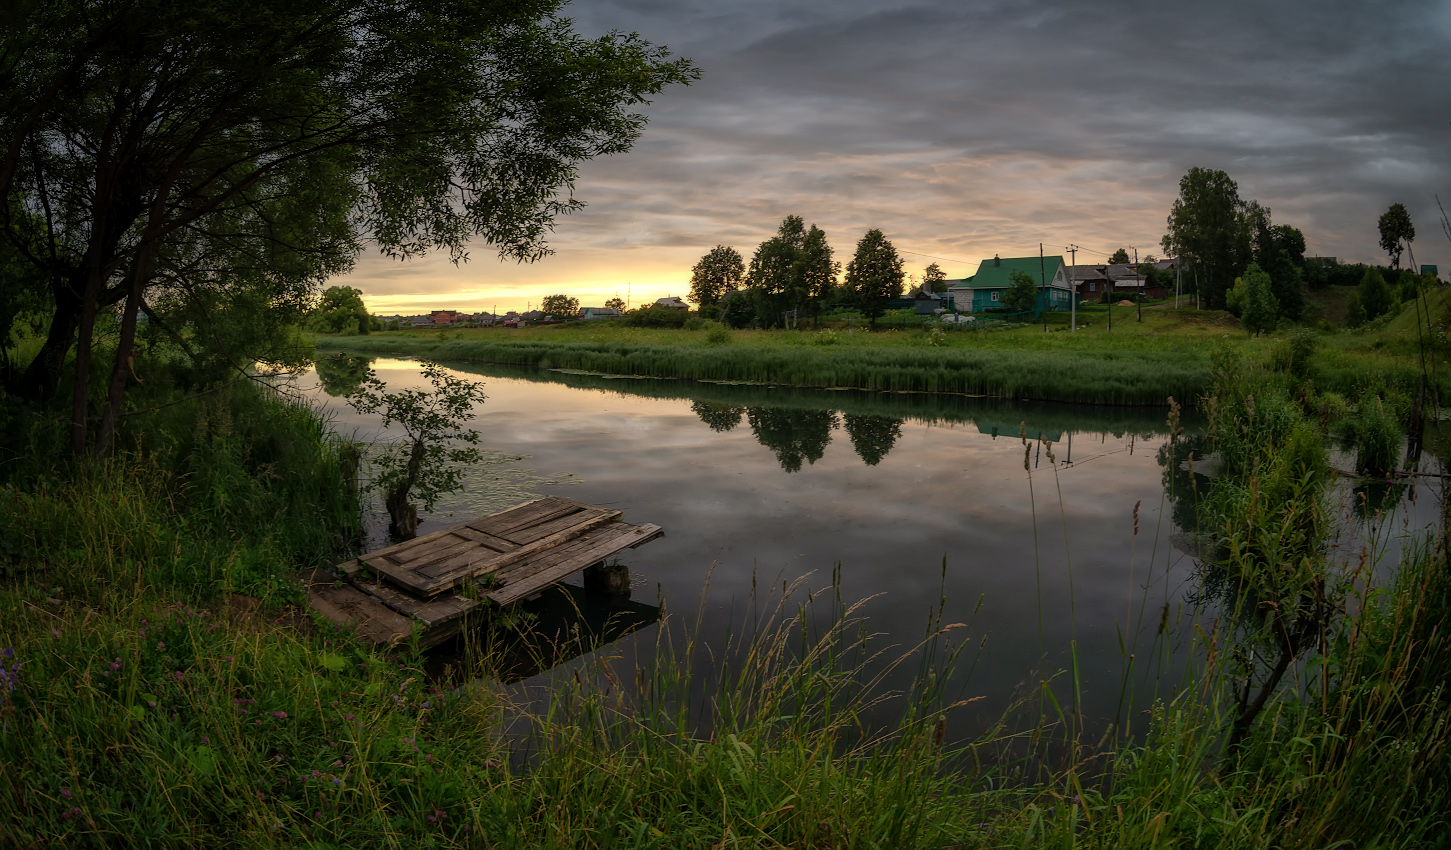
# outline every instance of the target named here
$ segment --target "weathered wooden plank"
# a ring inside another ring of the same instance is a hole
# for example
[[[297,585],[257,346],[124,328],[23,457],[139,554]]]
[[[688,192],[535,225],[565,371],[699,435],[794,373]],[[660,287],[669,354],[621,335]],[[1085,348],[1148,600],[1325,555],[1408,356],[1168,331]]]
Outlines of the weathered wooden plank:
[[[410,619],[391,609],[377,599],[349,585],[338,586],[314,584],[306,591],[309,607],[336,623],[345,627],[356,628],[359,635],[381,646],[391,646],[410,637],[414,625]]]
[[[453,532],[437,540],[430,546],[417,548],[406,553],[401,557],[394,556],[389,559],[403,567],[413,569],[420,565],[452,556],[461,551],[477,549],[479,545],[474,541],[459,536]]]
[[[589,529],[605,523],[618,516],[618,512],[598,509],[588,512],[581,512],[547,523],[549,530],[554,532],[547,537],[540,537],[522,545],[512,545],[511,551],[498,553],[484,550],[463,551],[452,557],[425,564],[409,565],[410,569],[426,579],[431,579],[461,571],[470,571],[469,575],[478,575],[493,571],[499,567],[518,560],[517,555],[538,550],[537,541],[548,539],[563,542],[583,533]]]
[[[401,542],[377,551],[369,553],[368,557],[394,557],[415,547],[429,543],[437,538],[454,532],[458,525],[406,541]],[[546,501],[561,501],[556,497],[540,497],[523,503],[506,508],[489,515],[469,521],[466,525],[484,522],[516,512],[529,510],[533,506]]]
[[[422,575],[422,571],[405,570],[369,559],[366,563],[400,585],[418,594],[430,596],[451,588],[464,579],[497,569],[528,557],[539,551],[559,545],[599,525],[609,523],[617,516],[617,512],[611,512],[596,517],[583,523],[570,526],[555,534],[532,542],[508,553],[500,553],[490,559],[463,564],[447,572],[431,576]]]
[[[518,510],[468,523],[470,528],[509,540],[513,539],[512,532],[585,510],[588,506],[555,497],[548,497]]]
[[[459,526],[454,531],[455,535],[471,540],[480,545],[501,552],[507,552],[517,548],[517,544],[472,528],[467,526]]]
[[[537,540],[552,536],[573,527],[587,523],[594,525],[600,517],[618,518],[621,512],[595,507],[590,508],[511,532],[505,538],[522,546]]]
[[[374,581],[360,581],[355,578],[350,582],[359,589],[378,599],[394,611],[417,620],[426,628],[431,630],[462,616],[481,605],[480,601],[452,594],[444,594],[425,600],[404,592],[386,582]]]
[[[581,546],[581,541],[575,541],[573,545],[549,551],[516,570],[509,577],[499,576],[507,582],[503,587],[489,593],[487,598],[499,605],[509,605],[590,566],[629,548],[637,546],[661,536],[664,530],[654,525],[635,526],[616,524],[598,531]]]

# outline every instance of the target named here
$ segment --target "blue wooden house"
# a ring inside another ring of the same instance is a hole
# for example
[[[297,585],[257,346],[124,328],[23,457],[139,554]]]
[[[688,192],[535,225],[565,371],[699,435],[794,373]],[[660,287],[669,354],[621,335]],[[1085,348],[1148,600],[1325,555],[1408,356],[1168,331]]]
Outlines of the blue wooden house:
[[[949,292],[959,313],[982,312],[999,308],[1003,295],[1012,284],[1012,272],[1017,271],[1026,274],[1033,280],[1037,293],[1036,310],[1046,309],[1050,311],[1070,309],[1074,295],[1067,280],[1065,263],[1061,256],[1004,258],[996,257],[981,262],[975,275],[958,281],[950,281]]]

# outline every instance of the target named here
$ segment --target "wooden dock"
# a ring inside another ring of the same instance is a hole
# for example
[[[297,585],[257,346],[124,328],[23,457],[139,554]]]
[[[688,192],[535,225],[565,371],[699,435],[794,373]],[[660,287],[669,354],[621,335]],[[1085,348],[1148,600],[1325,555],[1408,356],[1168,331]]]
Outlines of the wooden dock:
[[[660,526],[623,523],[620,512],[550,495],[367,554],[337,566],[332,574],[319,569],[305,577],[309,606],[337,624],[356,628],[360,635],[383,647],[416,638],[423,647],[434,646],[459,632],[470,614],[488,605],[503,607],[515,604],[576,573],[664,535]]]

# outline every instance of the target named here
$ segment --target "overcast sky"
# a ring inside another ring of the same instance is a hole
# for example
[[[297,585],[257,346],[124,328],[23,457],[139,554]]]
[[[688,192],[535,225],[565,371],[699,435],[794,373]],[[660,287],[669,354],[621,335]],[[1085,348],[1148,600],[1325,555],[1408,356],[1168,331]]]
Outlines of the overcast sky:
[[[951,278],[971,274],[982,257],[1061,253],[1070,242],[1083,247],[1077,262],[1102,262],[1118,246],[1156,255],[1180,178],[1191,165],[1226,170],[1246,199],[1256,199],[1306,234],[1309,253],[1360,261],[1380,261],[1376,219],[1394,201],[1406,204],[1417,227],[1416,262],[1451,265],[1451,246],[1439,227],[1435,194],[1451,207],[1451,2],[1426,0],[1288,2],[1089,0],[767,2],[763,0],[577,0],[565,8],[583,35],[630,30],[698,63],[701,81],[667,90],[648,107],[649,123],[632,152],[584,165],[575,192],[588,207],[560,221],[550,244],[558,253],[530,266],[501,261],[483,244],[458,268],[441,258],[401,263],[365,254],[350,279],[376,313],[523,308],[559,291],[596,305],[617,292],[633,304],[667,294],[686,295],[691,265],[717,243],[736,247],[746,259],[789,213],[822,227],[843,266],[865,230],[880,227],[917,273],[935,257]]]

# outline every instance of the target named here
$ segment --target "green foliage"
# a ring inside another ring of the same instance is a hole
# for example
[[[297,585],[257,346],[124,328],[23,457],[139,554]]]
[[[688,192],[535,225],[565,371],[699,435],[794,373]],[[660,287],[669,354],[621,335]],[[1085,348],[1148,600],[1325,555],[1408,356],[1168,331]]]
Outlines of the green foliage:
[[[1184,279],[1191,287],[1196,277],[1206,305],[1212,308],[1224,308],[1224,295],[1233,279],[1234,271],[1244,266],[1243,252],[1239,244],[1243,203],[1239,197],[1237,184],[1224,171],[1193,167],[1181,178],[1179,197],[1175,200],[1167,220],[1168,232],[1162,243],[1166,253],[1187,258],[1196,271],[1185,270]]]
[[[873,328],[884,311],[883,300],[901,297],[905,278],[902,261],[891,242],[876,228],[867,232],[858,243],[854,257],[848,265],[844,285],[845,299],[871,321]]]
[[[1038,285],[1029,274],[1015,269],[1010,276],[1011,284],[1004,292],[1000,301],[1001,307],[1004,311],[1014,313],[1031,311],[1036,309],[1038,301]]]
[[[1226,310],[1237,318],[1242,317],[1247,288],[1243,277],[1236,277],[1233,286],[1226,292]]]
[[[1119,248],[1111,255],[1108,261],[1111,264],[1126,264],[1130,262],[1130,258],[1127,250],[1123,248]]]
[[[749,288],[748,294],[754,303],[756,320],[769,327],[779,325],[782,311],[819,307],[820,301],[833,291],[839,269],[823,232],[813,224],[808,231],[802,218],[792,215],[783,220],[776,235],[759,246],[751,261],[745,280]]]
[[[405,430],[406,440],[375,448],[370,457],[374,474],[366,489],[383,493],[394,533],[411,538],[417,526],[416,509],[409,501],[415,491],[426,510],[432,511],[439,496],[459,489],[463,479],[462,465],[479,462],[478,433],[462,425],[476,415],[475,407],[486,399],[481,383],[455,377],[434,362],[421,361],[422,373],[432,386],[432,390],[406,389],[392,392],[370,372],[357,391],[348,396],[348,404],[359,413],[380,413],[384,427],[396,423]]]
[[[1405,436],[1394,409],[1389,409],[1380,395],[1368,393],[1360,402],[1354,415],[1342,420],[1340,424],[1342,438],[1356,449],[1356,468],[1364,474],[1385,475],[1394,470],[1398,465]]]
[[[1381,248],[1387,252],[1393,268],[1399,268],[1400,256],[1406,245],[1415,239],[1415,229],[1405,205],[1395,202],[1378,218],[1379,243]]]
[[[625,325],[633,327],[675,328],[683,327],[688,318],[688,311],[676,308],[666,307],[654,304],[650,304],[635,309],[626,313],[622,321]]]
[[[25,4],[0,36],[0,52],[11,57],[0,118],[13,152],[31,151],[0,175],[6,213],[18,206],[27,214],[10,217],[17,243],[51,246],[30,259],[54,285],[47,344],[21,383],[37,399],[52,395],[75,340],[72,451],[87,450],[86,408],[96,332],[89,318],[108,305],[124,304],[110,387],[93,448],[104,454],[121,411],[138,312],[150,294],[245,288],[262,302],[311,294],[321,281],[348,268],[366,233],[388,254],[405,257],[444,248],[457,260],[471,241],[497,247],[504,256],[530,261],[549,253],[545,238],[556,217],[578,206],[571,190],[581,162],[630,148],[646,119],[632,109],[666,86],[695,79],[697,69],[632,35],[613,33],[589,41],[576,35],[554,2],[497,7],[447,0],[419,9],[375,1],[317,6],[278,2],[186,4],[146,1],[116,6],[79,3]],[[227,352],[244,369],[247,352]]]
[[[313,329],[319,332],[349,335],[369,333],[371,327],[368,313],[362,299],[362,292],[355,288],[340,286],[332,286],[325,291],[314,314]]]
[[[689,300],[702,307],[718,304],[726,294],[741,287],[744,277],[744,260],[733,247],[718,245],[700,259],[692,269]]]
[[[720,318],[723,324],[732,328],[744,328],[751,324],[755,317],[754,300],[753,293],[746,290],[740,290],[727,294],[722,303],[722,309]]]
[[[1272,263],[1265,267],[1270,273],[1270,288],[1276,302],[1278,315],[1293,321],[1298,321],[1303,315],[1305,304],[1305,291],[1304,278],[1300,263],[1296,262],[1288,250],[1280,250]]]
[[[1242,320],[1247,330],[1252,334],[1270,333],[1275,329],[1277,322],[1277,306],[1271,288],[1270,277],[1255,264],[1250,264],[1244,275],[1244,290],[1242,312]]]
[[[1365,321],[1371,321],[1386,313],[1391,309],[1393,296],[1384,278],[1377,269],[1370,267],[1363,274],[1357,293],[1359,306],[1364,311]]]
[[[337,353],[332,355],[318,358],[313,364],[321,387],[327,395],[337,398],[345,397],[355,392],[370,375],[373,358],[341,353]]]
[[[946,274],[937,263],[933,262],[924,269],[922,286],[925,290],[935,293],[945,293],[948,288]]]
[[[731,334],[728,327],[718,322],[708,322],[706,340],[709,345],[721,345],[728,344],[731,340]]]
[[[1351,293],[1348,304],[1346,321],[1349,328],[1357,328],[1364,324],[1367,320],[1367,313],[1361,302],[1359,292]]]
[[[349,449],[327,432],[321,419],[310,409],[250,382],[228,385],[203,397],[124,419],[114,457],[76,472],[56,463],[56,443],[64,440],[64,432],[42,418],[33,422],[29,439],[7,448],[0,472],[0,514],[6,517],[5,537],[25,557],[7,565],[0,556],[0,574],[17,569],[23,582],[42,575],[68,597],[103,607],[122,604],[116,599],[140,585],[202,600],[229,591],[263,597],[290,594],[292,571],[335,563],[337,553],[358,528],[357,498],[347,470]]]
[[[1313,331],[1302,328],[1291,333],[1284,339],[1276,343],[1271,352],[1271,366],[1275,371],[1288,373],[1301,380],[1312,377],[1315,352],[1319,345],[1319,338]]]
[[[616,296],[605,301],[603,306],[624,312],[626,306],[624,300]]]
[[[563,294],[556,294],[543,297],[540,307],[541,312],[555,319],[574,319],[579,311],[579,299]]]

